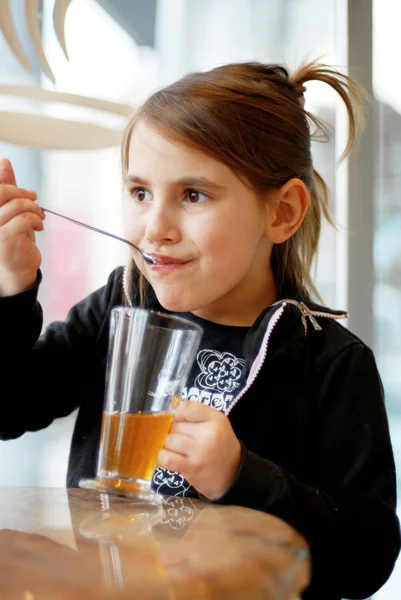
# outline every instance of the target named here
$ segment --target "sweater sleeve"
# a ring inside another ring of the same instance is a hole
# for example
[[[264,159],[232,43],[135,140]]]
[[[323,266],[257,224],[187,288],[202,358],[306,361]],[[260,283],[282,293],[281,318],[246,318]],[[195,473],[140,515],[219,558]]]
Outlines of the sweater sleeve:
[[[112,273],[106,286],[93,293],[70,310],[66,321],[49,324],[42,336],[42,310],[37,300],[37,295],[41,277],[39,272],[37,284],[21,294],[0,298],[0,328],[1,334],[0,351],[2,382],[0,413],[0,440],[14,439],[27,431],[35,431],[48,426],[55,418],[65,416],[77,408],[90,392],[91,383],[96,375],[102,353],[106,353],[107,335],[103,335],[103,349],[98,348],[102,330],[108,327],[107,319],[114,290],[122,288],[117,284],[122,272],[118,269]]]
[[[318,404],[316,458],[316,488],[305,484],[277,465],[252,453],[244,447],[241,466],[233,485],[219,501],[228,504],[238,504],[269,512],[283,519],[303,534],[311,547],[313,575],[311,590],[324,590],[323,598],[367,598],[378,590],[390,576],[400,549],[400,530],[396,512],[396,490],[395,469],[381,383],[372,352],[360,342],[356,342],[340,352],[327,370],[319,393]],[[305,598],[320,597],[306,592]]]

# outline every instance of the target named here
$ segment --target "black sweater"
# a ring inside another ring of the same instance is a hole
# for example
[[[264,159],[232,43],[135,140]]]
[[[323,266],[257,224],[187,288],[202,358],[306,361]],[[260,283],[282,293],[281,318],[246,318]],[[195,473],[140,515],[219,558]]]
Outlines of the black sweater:
[[[264,310],[250,330],[245,341],[244,354],[250,373],[247,386],[233,402],[229,415],[232,426],[243,447],[242,463],[234,483],[220,502],[241,505],[271,513],[283,519],[303,534],[311,546],[313,570],[312,584],[303,596],[310,600],[338,600],[342,598],[366,598],[378,590],[389,577],[400,549],[400,528],[395,512],[396,496],[395,470],[381,383],[372,353],[360,340],[334,320],[337,313],[315,306],[311,307],[322,330],[315,329],[313,320],[299,303],[283,301]],[[0,439],[7,440],[46,427],[56,418],[64,416],[79,408],[71,445],[67,482],[68,487],[76,487],[81,478],[95,476],[104,394],[105,372],[110,310],[122,301],[122,268],[111,274],[107,285],[72,308],[65,322],[51,324],[41,338],[42,311],[36,300],[38,285],[18,295],[0,299],[1,360],[2,373],[3,399],[0,426]],[[149,307],[163,310],[151,290],[148,300]]]

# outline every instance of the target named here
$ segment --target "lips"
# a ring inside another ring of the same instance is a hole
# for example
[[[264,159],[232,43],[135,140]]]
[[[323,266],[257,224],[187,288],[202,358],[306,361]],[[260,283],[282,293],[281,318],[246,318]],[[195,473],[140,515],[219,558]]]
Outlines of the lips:
[[[169,256],[157,254],[155,253],[149,253],[158,260],[158,264],[169,265],[177,265],[186,264],[190,260],[186,260]]]

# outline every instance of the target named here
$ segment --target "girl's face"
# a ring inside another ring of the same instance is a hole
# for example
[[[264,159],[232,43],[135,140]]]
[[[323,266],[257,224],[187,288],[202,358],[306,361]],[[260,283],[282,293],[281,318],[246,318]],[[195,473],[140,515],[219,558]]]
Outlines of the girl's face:
[[[143,120],[134,127],[129,150],[129,165],[126,183],[127,193],[125,223],[125,236],[138,245],[146,252],[157,256],[163,264],[148,265],[134,249],[133,254],[137,266],[152,286],[160,303],[165,309],[176,312],[192,312],[200,317],[224,324],[251,325],[260,312],[275,299],[275,287],[270,265],[271,242],[266,237],[266,223],[271,213],[269,205],[261,200],[224,164],[198,151],[164,137]]]

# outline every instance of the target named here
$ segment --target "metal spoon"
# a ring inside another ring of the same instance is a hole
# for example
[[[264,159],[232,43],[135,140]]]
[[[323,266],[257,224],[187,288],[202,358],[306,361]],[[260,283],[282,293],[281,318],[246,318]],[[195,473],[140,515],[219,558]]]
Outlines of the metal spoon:
[[[151,264],[156,264],[159,262],[157,258],[145,253],[143,250],[133,243],[129,241],[114,234],[105,231],[90,225],[84,223],[61,214],[46,208],[40,207],[45,212],[47,212],[67,220],[83,227],[110,237],[126,243],[136,249],[142,256],[145,261]]]

